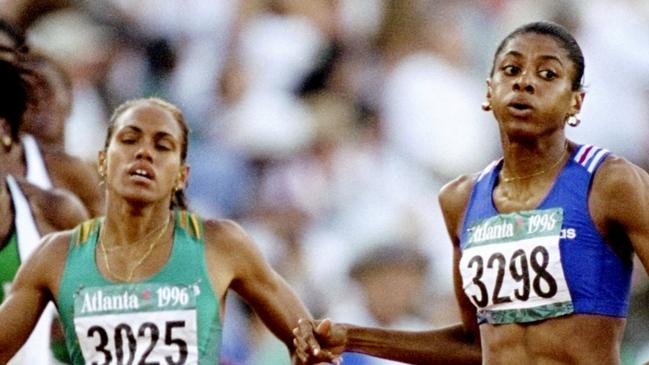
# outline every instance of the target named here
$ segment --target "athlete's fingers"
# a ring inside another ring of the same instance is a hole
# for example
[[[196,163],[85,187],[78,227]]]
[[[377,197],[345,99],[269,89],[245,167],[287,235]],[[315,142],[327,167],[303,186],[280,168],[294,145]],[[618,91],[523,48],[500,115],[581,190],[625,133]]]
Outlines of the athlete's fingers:
[[[295,327],[292,331],[292,332],[294,336],[293,342],[297,349],[298,348],[304,349],[308,346],[304,340],[301,329],[299,327]]]
[[[310,353],[317,357],[319,356],[321,349],[319,344],[315,337],[314,331],[314,327],[311,321],[304,319],[300,319],[298,322],[298,327],[294,328],[294,333],[295,337],[298,341],[298,346],[303,346],[306,352]]]
[[[316,328],[315,331],[318,335],[323,336],[328,336],[330,332],[332,327],[332,323],[330,319],[328,318],[323,319],[325,320],[320,321],[320,323],[318,323]]]
[[[309,356],[303,349],[298,346],[298,341],[297,339],[293,339],[293,343],[295,346],[295,353],[299,360],[303,363],[307,363],[308,359],[309,361]]]

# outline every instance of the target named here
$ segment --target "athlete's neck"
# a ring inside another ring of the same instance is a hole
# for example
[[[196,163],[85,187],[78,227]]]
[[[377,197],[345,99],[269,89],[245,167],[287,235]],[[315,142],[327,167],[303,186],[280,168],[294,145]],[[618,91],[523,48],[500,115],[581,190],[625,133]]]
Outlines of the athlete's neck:
[[[569,154],[570,148],[568,141],[564,139],[558,143],[554,143],[545,145],[538,145],[510,144],[504,147],[504,156],[503,167],[501,171],[501,180],[504,182],[512,182],[530,180],[552,176],[554,172],[562,166]]]
[[[129,209],[123,205],[120,210],[110,206],[107,207],[107,212],[103,227],[106,230],[104,234],[106,238],[112,242],[126,243],[131,242],[138,242],[140,238],[144,237],[149,233],[167,224],[170,219],[171,212],[168,208],[164,209],[153,204],[145,209]]]
[[[8,187],[4,176],[0,176],[0,217],[3,217],[0,221],[0,250],[7,244],[12,232],[13,223],[14,219],[14,214],[12,206],[11,196],[9,193]]]
[[[27,171],[26,163],[23,149],[21,143],[14,142],[11,147],[8,151],[1,147],[0,148],[0,175],[4,176],[10,174],[14,176],[22,177],[26,175]]]

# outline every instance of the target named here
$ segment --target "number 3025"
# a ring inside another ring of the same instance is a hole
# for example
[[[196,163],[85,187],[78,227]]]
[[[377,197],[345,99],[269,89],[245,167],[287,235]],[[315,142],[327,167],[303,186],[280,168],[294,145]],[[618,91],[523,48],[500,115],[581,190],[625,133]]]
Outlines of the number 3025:
[[[115,327],[113,337],[115,348],[114,354],[109,351],[108,345],[110,340],[109,335],[105,328],[98,326],[93,326],[88,329],[87,334],[89,338],[98,337],[99,342],[95,349],[97,353],[103,354],[104,360],[102,363],[95,361],[90,365],[107,365],[111,364],[130,365],[134,364],[153,365],[162,365],[160,362],[148,360],[160,339],[160,331],[157,325],[151,322],[143,322],[135,334],[130,325],[125,323],[121,323]],[[167,365],[182,365],[186,363],[188,356],[188,347],[187,342],[180,338],[174,337],[173,332],[174,328],[181,328],[185,326],[185,321],[167,321],[165,325],[164,337],[163,341],[165,345],[178,347],[177,357],[165,356],[165,361]],[[138,362],[135,362],[135,356],[138,343],[143,341],[146,348],[142,354]]]

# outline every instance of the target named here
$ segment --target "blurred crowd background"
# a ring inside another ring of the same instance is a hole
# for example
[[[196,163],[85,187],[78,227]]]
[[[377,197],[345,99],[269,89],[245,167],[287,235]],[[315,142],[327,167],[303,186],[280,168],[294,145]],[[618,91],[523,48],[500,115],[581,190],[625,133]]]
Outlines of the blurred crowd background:
[[[451,247],[437,202],[438,189],[457,175],[476,172],[500,154],[497,127],[491,115],[480,110],[493,54],[500,40],[518,25],[535,20],[552,20],[566,26],[578,39],[586,58],[586,97],[579,126],[567,132],[574,141],[600,145],[645,168],[649,167],[649,0],[119,0],[0,0],[0,15],[26,30],[29,47],[52,58],[69,78],[58,95],[65,124],[64,149],[93,165],[103,144],[107,121],[113,109],[125,100],[143,96],[160,96],[181,107],[192,129],[189,157],[191,168],[188,191],[191,208],[206,216],[236,219],[250,233],[272,264],[297,291],[315,316],[356,323],[407,329],[430,329],[459,321],[452,288]],[[235,295],[229,298],[225,327],[223,363],[234,365],[288,364],[286,350]],[[649,285],[639,264],[623,353],[626,364],[649,360]],[[388,362],[350,354],[344,364],[382,364]]]

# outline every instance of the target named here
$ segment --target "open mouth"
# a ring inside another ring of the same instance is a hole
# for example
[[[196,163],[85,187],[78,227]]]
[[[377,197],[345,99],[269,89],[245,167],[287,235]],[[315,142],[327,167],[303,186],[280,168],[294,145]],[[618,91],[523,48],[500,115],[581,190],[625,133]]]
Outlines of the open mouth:
[[[515,109],[520,110],[526,110],[531,109],[531,106],[527,104],[521,103],[513,103],[509,105]]]
[[[151,179],[151,177],[148,172],[142,169],[137,169],[130,174],[132,176],[136,176],[143,177],[149,179]]]
[[[153,171],[149,169],[141,167],[134,167],[129,170],[129,176],[139,179],[143,179],[147,181],[152,180],[155,178]]]
[[[516,118],[526,118],[530,117],[533,112],[534,107],[523,98],[516,98],[509,103],[507,108],[510,115]]]

